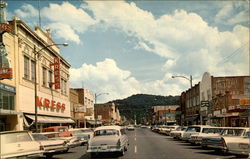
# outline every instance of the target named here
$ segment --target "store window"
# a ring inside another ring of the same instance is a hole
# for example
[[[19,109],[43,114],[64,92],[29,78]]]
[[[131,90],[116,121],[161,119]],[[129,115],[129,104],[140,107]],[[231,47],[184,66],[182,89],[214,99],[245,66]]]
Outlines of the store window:
[[[13,93],[8,92],[4,91],[0,91],[0,109],[11,110],[15,110],[15,108],[14,103],[15,105],[14,98],[15,94]]]
[[[27,56],[24,56],[24,77],[25,79],[29,79],[30,77],[30,72],[29,59]]]

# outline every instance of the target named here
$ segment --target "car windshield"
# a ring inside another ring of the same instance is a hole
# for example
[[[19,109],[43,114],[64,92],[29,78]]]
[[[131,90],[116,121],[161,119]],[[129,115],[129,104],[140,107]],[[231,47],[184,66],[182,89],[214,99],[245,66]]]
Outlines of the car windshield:
[[[114,129],[107,129],[103,130],[98,130],[94,132],[94,136],[106,136],[119,135],[119,131]]]
[[[33,138],[38,141],[43,140],[49,140],[48,137],[45,136],[41,134],[32,134]]]
[[[188,127],[187,130],[189,132],[200,132],[200,127]]]
[[[11,143],[23,142],[32,141],[32,139],[28,133],[26,132],[22,133],[15,133],[5,134],[1,135],[1,145]]]
[[[250,131],[246,131],[248,132],[245,132],[244,136],[250,138]]]

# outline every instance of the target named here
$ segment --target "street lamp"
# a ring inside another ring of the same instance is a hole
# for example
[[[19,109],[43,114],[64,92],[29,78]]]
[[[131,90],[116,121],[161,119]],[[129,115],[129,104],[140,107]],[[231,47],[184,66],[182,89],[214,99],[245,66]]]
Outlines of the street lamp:
[[[36,73],[37,69],[36,71],[37,63],[37,59],[38,61],[41,54],[41,51],[52,46],[56,46],[54,45],[58,46],[60,45],[64,46],[68,46],[68,43],[63,43],[61,44],[51,44],[44,47],[37,51],[36,52],[36,47],[34,44],[34,77],[35,93],[35,97],[34,95],[35,99],[35,105],[34,103],[35,107],[35,131],[38,132],[38,128],[37,115],[37,105],[36,107],[37,99],[37,71]]]
[[[95,93],[95,104],[97,104],[97,97],[101,96],[102,95],[109,95],[109,93],[98,93],[100,94]],[[95,127],[97,123],[97,111],[96,113],[96,117],[94,113],[95,118],[94,116],[95,122]]]
[[[190,92],[192,88],[192,75],[190,75],[190,78],[189,78],[185,76],[179,75],[173,75],[172,78],[177,78],[175,77],[179,78],[177,77],[182,78],[183,78],[189,81],[190,83]],[[190,104],[191,106],[191,101]],[[181,116],[181,118],[182,118],[182,117]]]
[[[189,81],[190,83],[190,88],[192,88],[192,75],[190,75],[190,78],[189,78],[185,76],[177,75],[173,75],[172,78],[174,78],[178,77],[183,78]]]

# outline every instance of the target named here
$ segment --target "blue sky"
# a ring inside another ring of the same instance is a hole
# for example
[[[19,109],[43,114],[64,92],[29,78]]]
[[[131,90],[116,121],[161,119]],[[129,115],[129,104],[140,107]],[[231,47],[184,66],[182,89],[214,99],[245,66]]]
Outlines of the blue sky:
[[[70,72],[70,81],[71,87],[82,87],[82,85],[95,93],[108,92],[109,94],[98,97],[98,102],[105,102],[110,100],[124,98],[133,94],[142,93],[161,95],[178,95],[189,87],[189,81],[181,78],[172,79],[171,75],[180,75],[187,76],[192,75],[194,79],[193,83],[199,82],[204,72],[210,72],[213,76],[240,75],[249,75],[249,60],[249,1],[104,1],[52,1],[41,1],[40,5],[42,29],[51,28],[54,42],[68,42],[69,46],[61,49],[61,53],[66,60],[72,65]],[[8,18],[10,19],[15,16],[21,19],[25,22],[32,28],[38,24],[38,5],[37,1],[21,1],[5,0],[8,4]]]

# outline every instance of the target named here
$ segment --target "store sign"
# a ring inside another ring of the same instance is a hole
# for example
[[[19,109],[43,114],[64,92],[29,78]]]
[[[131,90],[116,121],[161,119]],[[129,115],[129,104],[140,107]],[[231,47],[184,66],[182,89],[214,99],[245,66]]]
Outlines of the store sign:
[[[54,100],[50,100],[46,98],[41,97],[37,97],[36,100],[36,106],[42,106],[47,108],[60,110],[64,111],[66,106],[65,105],[64,103],[58,102]]]
[[[220,115],[221,113],[221,111],[219,110],[215,111],[212,113],[215,115]]]
[[[60,58],[59,57],[55,57],[54,59],[54,63],[50,65],[53,66],[54,66],[54,83],[51,83],[55,85],[55,89],[60,89],[60,79],[61,81],[60,76]]]
[[[0,66],[0,80],[5,79],[12,79],[13,73],[12,72],[12,68],[1,68]]]
[[[78,106],[74,107],[74,112],[78,113],[82,113],[86,112],[86,107],[82,106]]]
[[[235,108],[235,106],[230,106],[229,105],[228,110],[234,110]]]
[[[250,99],[240,99],[240,106],[250,106]]]
[[[14,34],[14,31],[12,25],[4,23],[0,23],[0,31],[4,32],[8,32]]]
[[[223,108],[222,110],[222,114],[228,113],[227,112],[226,108]]]
[[[12,86],[1,83],[0,84],[0,89],[3,90],[14,93],[16,93],[16,88]]]

